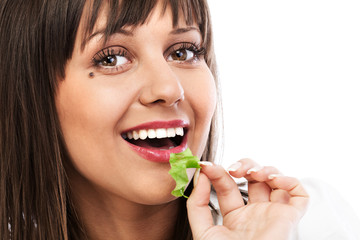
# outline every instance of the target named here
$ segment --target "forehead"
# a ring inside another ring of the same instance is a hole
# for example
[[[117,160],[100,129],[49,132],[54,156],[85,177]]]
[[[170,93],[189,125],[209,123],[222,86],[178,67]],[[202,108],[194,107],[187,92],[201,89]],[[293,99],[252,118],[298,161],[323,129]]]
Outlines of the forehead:
[[[113,1],[93,0],[87,2],[84,8],[82,22],[83,41],[82,45],[83,47],[96,30],[97,34],[100,29],[105,41],[111,35],[120,31],[121,33],[124,28],[130,29],[146,23],[150,19],[155,8],[160,8],[160,16],[165,14],[168,9],[171,9],[173,27],[176,27],[180,24],[189,26],[194,25],[198,26],[202,35],[204,35],[205,29],[203,29],[205,19],[207,18],[205,10],[201,0],[194,0],[190,1],[184,0],[179,0],[175,1],[171,0],[131,0]]]

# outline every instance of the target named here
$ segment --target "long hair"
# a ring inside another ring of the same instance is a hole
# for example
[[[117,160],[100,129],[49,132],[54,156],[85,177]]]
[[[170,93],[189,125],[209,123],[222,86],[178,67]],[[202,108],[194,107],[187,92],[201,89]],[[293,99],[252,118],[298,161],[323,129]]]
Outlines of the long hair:
[[[144,23],[157,3],[157,0],[133,0],[113,1],[91,0],[89,5],[85,5],[86,0],[1,0],[0,5],[0,225],[0,238],[8,240],[33,239],[41,240],[54,239],[86,239],[85,233],[71,201],[71,194],[66,175],[66,164],[69,164],[69,159],[63,138],[55,105],[57,82],[64,78],[66,64],[72,55],[76,36],[81,16],[87,13],[85,38],[92,31],[100,9],[105,2],[109,4],[108,21],[105,33],[106,38],[123,26],[136,26]],[[180,13],[184,16],[187,24],[197,24],[200,29],[207,52],[205,56],[205,60],[213,74],[217,85],[218,85],[209,11],[206,0],[166,0],[163,7],[170,6],[173,14],[173,25],[177,26]],[[182,202],[175,235],[179,239],[191,239],[191,232],[187,219],[185,201]],[[214,115],[206,148],[203,155],[207,161],[214,158],[218,114]],[[217,112],[222,109],[218,104]]]

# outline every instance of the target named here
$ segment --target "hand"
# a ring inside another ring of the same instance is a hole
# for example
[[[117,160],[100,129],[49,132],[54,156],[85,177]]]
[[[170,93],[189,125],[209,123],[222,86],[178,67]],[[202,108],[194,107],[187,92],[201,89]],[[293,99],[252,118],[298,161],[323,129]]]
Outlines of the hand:
[[[188,215],[190,224],[193,234],[195,240],[229,239],[262,240],[275,239],[277,240],[288,239],[291,233],[305,212],[309,198],[305,190],[299,181],[294,178],[281,175],[279,171],[273,167],[264,167],[262,168],[253,161],[249,159],[244,159],[231,166],[229,172],[235,178],[245,177],[248,181],[249,201],[246,206],[235,182],[224,168],[218,165],[203,165],[196,185],[192,193],[187,202]],[[213,225],[212,216],[208,205],[210,197],[210,181],[216,190],[224,225],[218,226]]]

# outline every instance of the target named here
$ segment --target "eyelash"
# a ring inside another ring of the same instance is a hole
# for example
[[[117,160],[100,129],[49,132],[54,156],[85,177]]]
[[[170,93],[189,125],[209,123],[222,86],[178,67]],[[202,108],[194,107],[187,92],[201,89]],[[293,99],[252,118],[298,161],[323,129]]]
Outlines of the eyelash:
[[[167,59],[171,53],[177,52],[175,51],[186,50],[190,51],[194,54],[193,58],[185,61],[179,61],[173,60],[175,61],[182,64],[187,63],[191,64],[197,62],[200,58],[206,54],[206,49],[198,44],[193,42],[180,42],[182,43],[177,43],[169,47],[165,52],[164,57],[165,55]]]
[[[127,51],[124,47],[118,46],[114,46],[106,48],[105,48],[96,53],[92,59],[93,64],[95,67],[102,68],[106,71],[117,72],[119,71],[119,68],[123,69],[124,67],[123,65],[111,67],[105,66],[101,66],[102,61],[103,62],[107,60],[105,59],[112,56],[114,57],[118,56],[127,58],[128,59],[130,63],[133,57],[129,55],[128,50]]]
[[[123,47],[119,46],[113,46],[111,47],[105,48],[96,53],[92,59],[93,65],[98,68],[107,73],[115,73],[124,71],[126,65],[132,62],[133,58],[127,49]],[[206,49],[199,44],[192,42],[179,42],[181,43],[176,43],[171,46],[167,49],[166,49],[164,53],[164,57],[168,60],[171,55],[177,51],[181,51],[184,50],[189,51],[193,53],[193,57],[190,59],[182,61],[180,60],[170,60],[171,62],[175,62],[179,64],[194,64],[201,59],[200,58],[206,54]],[[124,57],[130,62],[117,66],[102,66],[101,64],[105,62],[110,57],[116,58],[119,57]]]

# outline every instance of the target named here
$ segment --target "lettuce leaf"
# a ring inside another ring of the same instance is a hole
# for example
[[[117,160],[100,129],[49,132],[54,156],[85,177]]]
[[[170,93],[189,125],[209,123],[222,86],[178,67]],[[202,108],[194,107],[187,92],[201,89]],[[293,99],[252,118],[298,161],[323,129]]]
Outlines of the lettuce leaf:
[[[176,182],[176,186],[172,192],[170,193],[173,195],[177,197],[183,197],[188,198],[188,197],[184,195],[185,188],[189,181],[186,171],[187,168],[195,168],[200,169],[199,161],[198,157],[192,155],[192,154],[189,148],[188,147],[185,151],[178,153],[171,153],[169,163],[170,161],[171,168],[169,172],[169,173],[175,181]]]

